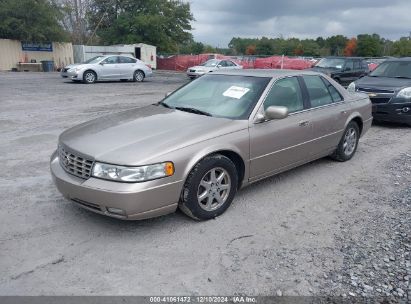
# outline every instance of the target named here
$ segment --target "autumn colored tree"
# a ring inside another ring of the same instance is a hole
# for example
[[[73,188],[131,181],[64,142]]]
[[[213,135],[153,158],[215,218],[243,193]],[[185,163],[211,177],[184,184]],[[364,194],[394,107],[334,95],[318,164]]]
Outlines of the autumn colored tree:
[[[246,55],[255,55],[256,53],[256,46],[254,45],[248,45],[246,48]]]
[[[299,45],[295,48],[294,53],[296,56],[300,56],[304,54],[304,49],[302,44],[300,43],[301,44],[297,44]]]
[[[344,56],[354,56],[356,54],[357,44],[357,39],[354,37],[347,41],[344,51]]]

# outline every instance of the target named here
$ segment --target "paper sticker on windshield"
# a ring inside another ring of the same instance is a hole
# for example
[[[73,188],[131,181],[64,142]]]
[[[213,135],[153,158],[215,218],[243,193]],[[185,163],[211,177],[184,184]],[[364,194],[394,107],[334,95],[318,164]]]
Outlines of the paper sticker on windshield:
[[[242,87],[234,86],[232,86],[226,90],[223,94],[223,96],[229,97],[237,99],[241,99],[250,89]]]

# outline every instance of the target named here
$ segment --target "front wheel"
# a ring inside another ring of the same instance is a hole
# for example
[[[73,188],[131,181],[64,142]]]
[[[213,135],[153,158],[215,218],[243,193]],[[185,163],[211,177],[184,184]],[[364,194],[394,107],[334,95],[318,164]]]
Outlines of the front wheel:
[[[97,78],[96,73],[92,71],[85,71],[83,75],[83,79],[84,83],[91,84],[96,82]]]
[[[138,70],[134,72],[133,80],[136,82],[142,82],[144,80],[145,76],[143,72],[139,70]]]
[[[236,193],[238,184],[238,176],[236,168],[232,161],[223,155],[213,155],[205,158],[196,165],[190,173],[183,188],[181,200],[179,206],[184,213],[194,219],[199,220],[208,220],[220,215],[229,207]]]
[[[350,160],[354,155],[357,149],[360,135],[359,128],[357,122],[351,121],[347,126],[345,130],[337,148],[333,154],[331,155],[334,159],[342,162]]]

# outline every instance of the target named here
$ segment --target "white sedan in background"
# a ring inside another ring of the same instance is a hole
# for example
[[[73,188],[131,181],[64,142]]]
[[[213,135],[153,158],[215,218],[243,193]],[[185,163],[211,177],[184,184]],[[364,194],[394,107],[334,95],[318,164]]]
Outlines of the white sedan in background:
[[[216,59],[211,59],[202,64],[201,65],[188,68],[187,72],[187,76],[192,79],[203,75],[210,72],[218,70],[223,70],[221,71],[236,69],[242,69],[243,67],[235,62],[231,60],[227,60],[223,59],[222,60]]]
[[[147,77],[152,76],[152,69],[142,61],[131,56],[123,55],[106,55],[104,56],[96,56],[80,64],[73,64],[67,66],[61,70],[61,76],[64,78],[69,78],[74,81],[82,81],[89,84],[101,80],[119,80],[124,81],[131,80],[141,82]]]

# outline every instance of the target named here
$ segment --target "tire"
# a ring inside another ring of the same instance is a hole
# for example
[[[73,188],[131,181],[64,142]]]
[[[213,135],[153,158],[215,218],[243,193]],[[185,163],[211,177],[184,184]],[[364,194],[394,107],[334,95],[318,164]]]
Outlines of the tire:
[[[337,148],[331,156],[334,159],[338,161],[343,162],[350,160],[354,155],[357,149],[360,135],[359,128],[357,122],[351,121],[347,126],[345,130]]]
[[[140,71],[142,70],[138,70],[134,72],[133,79],[134,82],[142,82],[144,80],[145,76],[144,72]]]
[[[214,218],[222,214],[230,205],[237,191],[238,181],[238,175],[237,170],[233,162],[223,155],[216,154],[207,157],[197,163],[190,173],[184,185],[179,205],[180,210],[190,217],[196,220],[206,220]]]
[[[91,84],[96,82],[97,78],[97,76],[95,72],[88,70],[90,71],[85,71],[83,75],[83,82],[87,84]]]

